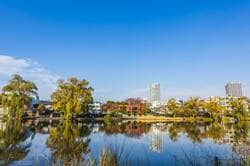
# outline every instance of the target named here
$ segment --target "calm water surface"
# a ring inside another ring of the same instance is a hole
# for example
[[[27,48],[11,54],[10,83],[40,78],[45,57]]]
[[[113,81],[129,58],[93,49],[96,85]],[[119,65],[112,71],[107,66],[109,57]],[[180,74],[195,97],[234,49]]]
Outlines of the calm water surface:
[[[100,154],[105,148],[117,154],[121,164],[128,163],[132,165],[214,165],[217,161],[226,165],[231,162],[237,163],[239,158],[246,157],[250,154],[250,136],[249,134],[250,124],[245,122],[231,125],[198,123],[153,123],[131,122],[109,123],[52,121],[28,121],[24,122],[10,121],[0,121],[0,165],[85,165],[95,161],[97,166],[100,158]]]

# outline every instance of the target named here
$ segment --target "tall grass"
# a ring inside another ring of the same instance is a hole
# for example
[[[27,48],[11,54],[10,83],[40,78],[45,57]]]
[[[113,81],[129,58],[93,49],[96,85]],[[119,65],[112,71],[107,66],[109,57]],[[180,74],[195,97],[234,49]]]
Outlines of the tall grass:
[[[119,163],[120,161],[118,153],[110,149],[104,148],[101,153],[100,156],[99,162],[100,166],[119,166]]]
[[[125,153],[125,145],[123,142],[122,146],[111,146],[111,144],[107,146],[104,146],[101,150],[98,158],[89,158],[88,165],[93,166],[126,166],[135,165],[132,160],[130,156],[132,151],[126,151]],[[140,165],[138,161],[136,165]]]

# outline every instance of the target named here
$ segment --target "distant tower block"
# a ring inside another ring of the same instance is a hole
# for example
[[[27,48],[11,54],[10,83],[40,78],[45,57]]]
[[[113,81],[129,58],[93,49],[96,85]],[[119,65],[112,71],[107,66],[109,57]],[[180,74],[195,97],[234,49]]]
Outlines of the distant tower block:
[[[229,84],[226,84],[225,88],[226,92],[226,96],[227,95],[234,97],[241,97],[243,96],[242,87],[241,83],[228,83]]]
[[[161,99],[160,94],[160,84],[158,83],[152,83],[151,85],[150,83],[149,90],[149,102],[152,104],[156,103],[160,103]]]

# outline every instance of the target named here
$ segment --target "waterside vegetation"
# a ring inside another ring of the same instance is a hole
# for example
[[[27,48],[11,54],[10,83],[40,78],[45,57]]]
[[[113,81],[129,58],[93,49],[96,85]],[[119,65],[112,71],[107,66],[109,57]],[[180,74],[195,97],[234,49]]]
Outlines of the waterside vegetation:
[[[111,165],[115,166],[122,165],[147,165],[148,160],[134,160],[132,152],[128,150],[130,146],[125,141],[118,146],[108,143],[100,147],[99,155],[91,156],[91,142],[96,142],[91,137],[91,133],[97,130],[107,136],[121,135],[138,140],[146,135],[152,134],[156,131],[168,136],[172,142],[177,142],[183,139],[183,135],[195,144],[201,144],[209,140],[216,144],[227,144],[233,147],[233,151],[240,156],[227,156],[226,160],[211,150],[206,151],[201,149],[201,158],[197,158],[197,154],[193,154],[187,151],[182,153],[186,155],[172,156],[168,156],[176,160],[176,165],[191,165],[187,162],[194,162],[198,165],[215,165],[213,164],[202,164],[202,163],[219,161],[225,165],[234,161],[234,165],[239,165],[239,162],[244,163],[249,161],[249,152],[241,149],[249,149],[249,143],[248,135],[250,127],[248,122],[240,122],[236,124],[227,124],[219,125],[215,123],[201,123],[181,122],[159,123],[151,123],[131,121],[119,123],[114,122],[108,123],[90,123],[71,121],[37,121],[29,120],[21,122],[13,120],[2,121],[2,129],[0,126],[0,161],[3,161],[3,164],[8,165],[16,161],[23,160],[28,156],[30,147],[32,146],[31,141],[45,134],[49,137],[41,137],[45,139],[43,144],[51,150],[50,156],[41,156],[38,158],[34,158],[34,163],[38,162],[43,165],[100,165],[107,166]],[[163,147],[160,139],[157,146],[161,152]],[[230,139],[227,138],[230,134]],[[164,161],[167,157],[162,159]]]
[[[109,121],[120,119],[144,121],[188,121],[193,122],[197,121],[216,122],[232,122],[249,120],[249,99],[245,97],[235,98],[231,98],[226,101],[227,105],[223,106],[219,98],[211,98],[207,100],[204,100],[198,97],[192,97],[185,101],[178,101],[173,98],[169,99],[163,107],[164,111],[158,114],[150,108],[153,106],[143,100],[137,99],[131,99],[121,102],[108,101],[102,105],[102,116],[97,118]],[[25,80],[19,75],[14,75],[7,85],[2,88],[2,92],[0,95],[0,104],[7,115],[8,118],[16,118],[20,119],[30,117],[28,113],[38,112],[39,115],[45,114],[58,113],[59,117],[67,120],[83,118],[93,118],[93,116],[89,116],[89,104],[93,103],[93,98],[92,94],[94,90],[89,84],[88,80],[82,79],[82,80],[75,77],[72,77],[66,80],[59,80],[55,92],[52,93],[51,100],[52,109],[50,111],[42,104],[38,104],[35,108],[32,100],[38,98],[37,89],[36,85],[33,82]],[[42,116],[38,116],[35,118],[39,118]],[[52,118],[50,116],[46,118]]]

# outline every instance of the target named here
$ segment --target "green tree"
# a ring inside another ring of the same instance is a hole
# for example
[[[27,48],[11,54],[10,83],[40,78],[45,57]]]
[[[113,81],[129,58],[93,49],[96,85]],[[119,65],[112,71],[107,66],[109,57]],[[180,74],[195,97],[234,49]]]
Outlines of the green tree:
[[[47,110],[44,104],[39,104],[37,110],[40,112],[38,113],[43,113]]]
[[[246,118],[247,116],[247,111],[245,107],[245,98],[239,98],[231,100],[229,104],[232,110],[232,112],[236,119],[240,120]]]
[[[5,110],[7,110],[9,118],[10,117],[16,117],[20,119],[22,116],[25,110],[28,110],[31,104],[32,98],[32,97],[37,96],[37,89],[36,85],[32,82],[24,80],[21,76],[16,74],[17,75],[13,75],[13,77],[9,82],[7,85],[2,88],[2,103]]]
[[[82,112],[86,112],[88,108],[88,104],[92,102],[93,98],[92,97],[92,93],[93,89],[89,86],[89,82],[85,80],[78,80],[77,78],[73,77],[65,81],[63,80],[59,80],[58,82],[58,86],[55,92],[51,95],[51,99],[53,104],[53,108],[56,110],[63,111],[66,119],[70,119],[72,116],[72,114],[78,114]]]
[[[201,100],[200,102],[200,98],[196,97],[194,98],[192,97],[184,103],[184,107],[185,111],[188,116],[195,116],[196,114],[199,110],[202,105]]]
[[[204,104],[204,107],[208,112],[211,118],[212,118],[217,122],[218,122],[219,116],[220,115],[221,115],[223,111],[223,107],[221,106],[219,102],[211,100],[207,102]]]
[[[175,116],[176,116],[177,110],[177,109],[181,108],[180,107],[177,101],[173,98],[172,98],[168,100],[166,107],[167,108],[166,111],[171,113]]]
[[[0,94],[0,107],[2,104],[2,94]]]
[[[250,112],[250,99],[248,98],[247,100],[248,112]]]

